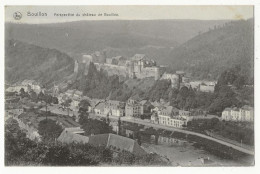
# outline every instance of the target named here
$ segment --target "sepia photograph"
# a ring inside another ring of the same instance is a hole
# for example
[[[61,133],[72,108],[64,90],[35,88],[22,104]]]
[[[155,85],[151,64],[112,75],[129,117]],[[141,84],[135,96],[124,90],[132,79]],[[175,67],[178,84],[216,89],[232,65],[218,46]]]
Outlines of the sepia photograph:
[[[27,6],[6,5],[4,27],[4,119],[4,163],[5,167],[26,166],[81,166],[120,167],[125,166],[156,167],[251,167],[255,166],[254,55],[254,5],[148,6],[143,5],[107,6]]]

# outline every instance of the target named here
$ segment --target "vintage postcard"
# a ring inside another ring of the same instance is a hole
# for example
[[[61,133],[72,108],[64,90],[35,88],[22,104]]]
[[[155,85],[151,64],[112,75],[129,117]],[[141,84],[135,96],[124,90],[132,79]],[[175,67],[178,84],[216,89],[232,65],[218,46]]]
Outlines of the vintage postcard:
[[[5,6],[5,94],[5,133],[4,166],[171,166],[194,167],[255,166],[254,109],[254,6],[223,6]]]

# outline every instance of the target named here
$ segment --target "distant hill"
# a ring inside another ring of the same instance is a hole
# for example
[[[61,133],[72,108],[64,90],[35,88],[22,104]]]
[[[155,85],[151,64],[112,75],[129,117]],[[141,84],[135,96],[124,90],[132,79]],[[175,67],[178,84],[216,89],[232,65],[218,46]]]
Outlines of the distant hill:
[[[55,49],[44,48],[30,44],[14,40],[6,40],[5,57],[5,80],[9,83],[13,83],[21,81],[25,79],[35,79],[43,84],[48,85],[52,84],[58,81],[62,81],[63,78],[73,73],[73,69],[74,63],[73,59],[66,54],[59,51]]]
[[[242,65],[241,73],[248,73],[248,76],[253,77],[253,19],[245,21],[210,21],[188,20],[158,20],[136,21],[82,21],[65,23],[49,24],[20,24],[6,23],[6,40],[13,39],[39,46],[45,48],[55,49],[65,53],[74,58],[86,54],[90,54],[98,50],[105,50],[108,57],[119,55],[130,57],[137,53],[141,53],[146,54],[158,62],[157,64],[168,65],[171,71],[182,70],[192,73],[193,76],[199,79],[216,79],[224,71],[237,65]]]
[[[120,20],[116,21],[81,21],[64,23],[50,24],[20,24],[6,23],[6,30],[5,34],[7,39],[12,39],[19,40],[43,47],[57,49],[70,55],[73,57],[84,53],[89,54],[95,51],[102,50],[108,48],[109,55],[114,56],[109,49],[121,51],[116,54],[121,54],[125,56],[131,56],[138,51],[138,52],[151,54],[156,56],[160,63],[161,56],[155,53],[159,50],[160,53],[165,52],[164,46],[167,48],[167,53],[170,52],[170,49],[179,45],[194,37],[200,32],[204,32],[215,26],[223,25],[226,21],[211,21],[189,20],[159,20],[129,21]],[[167,54],[162,56],[167,57]]]
[[[254,43],[253,18],[246,21],[239,21],[226,23],[223,27],[219,27],[213,28],[209,31],[201,34],[195,37],[183,44],[173,49],[170,55],[171,59],[168,59],[169,66],[174,70],[181,69],[191,72],[195,77],[202,78],[215,78],[221,74],[224,70],[237,66],[241,66],[241,73],[246,74],[247,77],[253,78],[253,65]]]

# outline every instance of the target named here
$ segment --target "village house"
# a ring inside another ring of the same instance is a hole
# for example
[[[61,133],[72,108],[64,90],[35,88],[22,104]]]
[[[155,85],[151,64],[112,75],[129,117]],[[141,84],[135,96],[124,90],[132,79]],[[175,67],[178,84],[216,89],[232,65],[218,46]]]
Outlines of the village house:
[[[105,103],[103,102],[101,102],[97,104],[94,109],[94,113],[100,115],[104,115]]]
[[[253,122],[254,120],[254,111],[253,107],[251,107],[246,105],[241,108],[235,108],[237,107],[231,108],[226,108],[222,113],[222,120],[230,121],[243,122]]]
[[[67,100],[68,98],[66,94],[62,93],[61,93],[56,97],[58,98],[58,102],[61,103]]]
[[[157,113],[161,110],[170,105],[170,102],[165,102],[162,98],[159,102],[157,101],[151,102],[151,104],[153,107],[151,110],[151,112],[156,112]]]
[[[184,124],[185,126],[186,124],[186,119],[183,118],[179,116],[179,111],[178,109],[171,106],[169,106],[165,107],[165,108],[158,112],[158,116],[159,124],[164,125],[170,126],[173,127],[182,128]]]
[[[83,93],[83,92],[76,90],[75,90],[72,97],[71,98],[72,101],[71,104],[70,108],[75,112],[77,112],[79,109],[79,104],[82,99]]]
[[[107,100],[106,102],[105,100],[104,114],[107,115],[107,114],[110,115],[121,117],[125,115],[125,103],[123,102],[112,100]]]
[[[167,106],[165,107],[158,112],[158,115],[169,116],[178,116],[179,112],[179,110],[178,109],[173,107],[174,106]]]
[[[70,109],[74,112],[77,112],[79,108],[79,104],[83,97],[83,92],[76,90],[68,90],[64,93],[66,94],[60,93],[58,97],[59,103],[61,103],[69,99],[71,99]]]
[[[215,89],[216,83],[218,82],[212,81],[193,81],[189,82],[191,88],[196,89],[198,91],[204,92],[208,92],[213,93]]]
[[[186,141],[174,138],[174,137],[173,133],[175,132],[170,132],[164,131],[162,135],[159,135],[158,140],[158,144],[161,144],[171,146],[182,146],[187,143],[186,142]]]
[[[90,99],[86,99],[89,101],[90,105],[88,108],[89,113],[90,112],[94,112],[95,107],[100,103],[105,102],[105,100],[93,98],[93,99],[88,98]]]
[[[23,87],[24,86],[27,86],[28,88],[26,89],[30,89],[37,93],[37,94],[41,92],[42,88],[40,84],[34,80],[25,80],[21,83]]]
[[[151,123],[158,124],[159,124],[158,112],[157,114],[157,112],[153,112],[151,116]]]
[[[22,88],[23,88],[26,93],[28,90],[28,86],[20,85],[15,85],[13,86],[9,86],[6,90],[6,92],[18,92],[19,93]]]
[[[204,92],[209,92],[213,93],[214,92],[216,83],[214,82],[204,82],[200,84],[199,87],[199,91]]]
[[[141,108],[142,110],[142,107],[138,101],[133,99],[134,98],[132,98],[128,99],[128,100],[125,107],[125,116],[128,117],[139,117],[142,113]]]
[[[70,98],[74,95],[74,90],[68,90],[64,93]]]
[[[207,115],[207,111],[199,109],[192,109],[190,110],[179,110],[179,116],[182,118],[187,120],[188,121],[195,119],[207,119],[211,117],[211,118],[216,117],[212,115],[207,117],[208,113]]]
[[[152,111],[152,110],[154,107],[151,103],[150,101],[146,100],[142,100],[141,102],[140,100],[141,110],[141,115],[151,115]]]
[[[173,117],[161,115],[157,116],[159,117],[159,124],[169,126],[178,128],[182,128],[183,126],[187,124],[187,121],[184,119],[180,117]]]
[[[179,110],[179,116],[185,119],[189,119],[187,118],[193,115],[192,114],[191,111],[181,110]]]

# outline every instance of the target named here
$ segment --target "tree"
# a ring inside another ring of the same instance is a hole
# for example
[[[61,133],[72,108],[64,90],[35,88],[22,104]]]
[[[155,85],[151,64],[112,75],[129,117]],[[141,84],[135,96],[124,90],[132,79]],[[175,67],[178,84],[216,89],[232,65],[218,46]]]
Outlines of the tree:
[[[57,97],[52,97],[52,103],[54,104],[58,104],[59,102]]]
[[[104,121],[93,119],[87,119],[89,120],[85,120],[85,122],[81,123],[83,122],[79,123],[82,124],[82,128],[84,129],[86,135],[96,134],[100,134],[109,133],[111,132],[111,127]]]
[[[81,100],[79,104],[79,112],[81,113],[85,113],[89,112],[89,107],[91,106],[88,100]]]
[[[23,96],[24,96],[25,92],[24,88],[21,88],[20,91],[20,95]]]
[[[40,100],[42,102],[43,101],[45,96],[42,91],[38,94],[38,100]]]
[[[106,123],[109,125],[110,124],[109,113],[108,111],[106,118]]]
[[[36,92],[32,90],[30,92],[30,97],[33,102],[37,102],[38,97]]]
[[[88,115],[89,109],[90,104],[88,100],[81,100],[79,104],[79,122],[80,124],[85,122],[88,118],[89,114]]]
[[[38,126],[38,130],[39,134],[43,137],[44,140],[55,140],[55,138],[59,138],[57,137],[61,134],[62,130],[62,127],[60,125],[56,124],[56,122],[52,120],[48,119],[46,119],[41,121],[40,121]]]
[[[44,99],[46,111],[46,121],[47,119],[47,110],[48,112],[47,108],[48,110],[48,105],[51,105],[52,101],[52,96],[50,95],[45,95],[43,101]]]
[[[245,78],[243,76],[239,76],[234,82],[234,85],[239,89],[241,89],[245,84]]]
[[[61,104],[63,108],[63,109],[67,109],[68,116],[69,116],[69,112],[71,109],[70,108],[72,100],[70,98],[68,99],[61,103]]]

